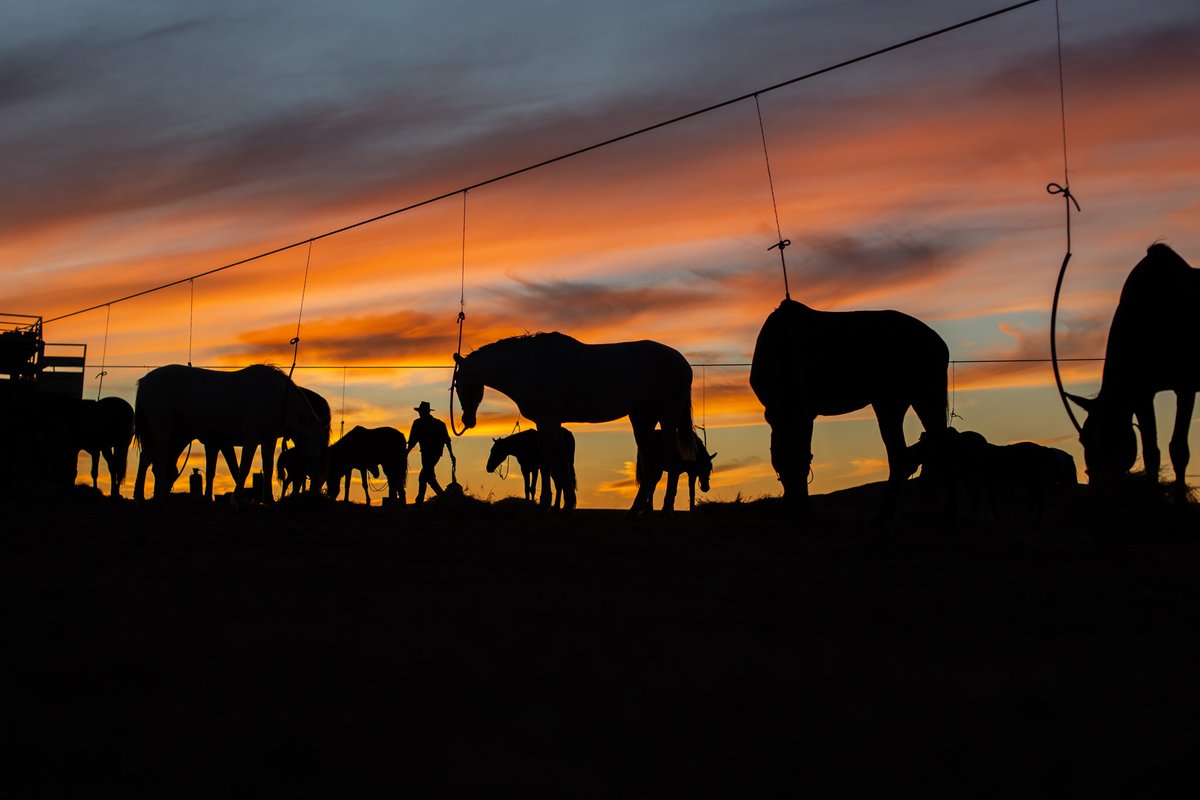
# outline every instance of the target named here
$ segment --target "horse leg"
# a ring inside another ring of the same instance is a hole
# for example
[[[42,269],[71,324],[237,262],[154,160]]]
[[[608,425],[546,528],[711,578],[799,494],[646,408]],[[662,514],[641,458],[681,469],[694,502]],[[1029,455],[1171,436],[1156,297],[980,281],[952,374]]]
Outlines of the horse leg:
[[[556,422],[537,422],[539,450],[539,467],[541,474],[541,492],[538,504],[544,509],[549,509],[551,505],[552,495],[551,475],[556,472],[560,448],[561,434],[561,424]],[[574,507],[574,499],[573,494],[569,500],[569,507]]]
[[[536,498],[536,494],[538,474],[538,467],[530,467],[527,469],[525,465],[519,465],[521,469],[523,478],[525,499],[533,502]]]
[[[669,469],[666,474],[667,479],[664,494],[663,511],[673,511],[678,489],[678,483],[681,473]],[[672,446],[672,443],[667,442],[665,446]],[[654,480],[655,488],[658,480]]]
[[[100,452],[104,460],[107,469],[109,473],[110,483],[110,496],[115,497],[119,496],[119,485],[117,477],[116,456],[114,448],[103,448]]]
[[[98,488],[98,474],[100,449],[89,451],[91,458],[91,472],[90,472],[93,488]]]
[[[689,500],[689,511],[695,510],[695,501],[697,477],[694,473],[688,472]]]
[[[369,507],[371,502],[370,499],[367,472],[366,468],[360,468],[361,481],[366,503]],[[349,500],[349,490],[347,490],[347,500]]]
[[[1195,400],[1195,393],[1190,391],[1181,391],[1176,393],[1177,397],[1177,411],[1171,439],[1169,445],[1169,453],[1175,474],[1175,480],[1176,486],[1182,489],[1185,484],[1185,474],[1190,456],[1187,438]]]
[[[145,484],[146,476],[151,460],[145,448],[141,447],[139,451],[137,474],[136,473],[133,495],[135,501],[144,501],[145,497]]]
[[[261,443],[263,477],[262,488],[263,494],[260,499],[267,503],[273,503],[274,499],[272,475],[273,477],[275,466],[275,458],[276,438],[271,438]]]
[[[651,468],[651,464],[655,462],[654,428],[655,422],[654,416],[632,412],[629,416],[633,429],[636,446],[635,475],[638,486],[638,490],[629,513],[639,513],[653,510],[653,493],[661,473],[661,465]]]
[[[1135,410],[1142,442],[1144,468],[1146,477],[1157,484],[1160,476],[1161,460],[1161,453],[1157,440],[1156,418],[1153,403],[1153,394],[1148,399],[1136,405]]]
[[[789,504],[800,510],[806,509],[808,504],[808,476],[813,456],[811,451],[814,417],[802,413],[797,417],[781,420],[773,415],[767,416],[771,428],[770,445],[771,463],[783,488],[783,498]]]
[[[889,462],[889,474],[883,501],[876,517],[878,521],[892,518],[895,514],[900,486],[912,472],[903,433],[903,420],[908,408],[908,404],[877,404],[873,406]]]

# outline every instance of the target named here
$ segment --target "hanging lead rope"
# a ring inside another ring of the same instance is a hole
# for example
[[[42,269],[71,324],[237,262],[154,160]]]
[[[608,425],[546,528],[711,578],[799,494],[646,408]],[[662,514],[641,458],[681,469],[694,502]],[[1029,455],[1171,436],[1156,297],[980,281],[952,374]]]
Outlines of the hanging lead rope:
[[[460,269],[460,311],[457,318],[458,332],[458,342],[455,352],[456,356],[449,393],[450,397],[449,403],[450,427],[456,437],[461,437],[468,428],[464,427],[461,431],[457,429],[454,418],[454,401],[457,377],[459,369],[459,362],[457,357],[461,355],[463,332],[465,317],[465,266],[467,215],[467,190],[463,189],[463,194]]]
[[[1053,297],[1050,324],[1050,343],[1052,367],[1060,398],[1068,416],[1078,433],[1082,433],[1082,427],[1075,416],[1063,385],[1059,367],[1056,343],[1057,314],[1061,291],[1066,269],[1072,255],[1071,224],[1071,211],[1072,205],[1081,213],[1081,208],[1069,188],[1069,174],[1065,98],[1065,86],[1063,71],[1060,6],[1058,0],[1055,0],[1058,67],[1063,154],[1064,180],[1062,186],[1054,182],[1049,183],[1046,188],[1051,195],[1061,194],[1064,199],[1066,222],[1066,251],[1059,270]]]
[[[341,415],[339,439],[344,438],[345,414],[346,379],[347,367],[343,365],[343,379],[342,386],[341,409]]]
[[[291,367],[288,374],[289,379],[291,379],[297,363],[298,355],[298,347],[300,340],[300,333],[306,293],[307,283],[311,261],[311,257],[313,242],[310,238],[308,245],[304,275],[302,284],[302,288],[295,336],[289,341],[293,348],[293,359]]]
[[[189,320],[188,343],[188,353],[187,364],[190,368],[192,365],[193,328],[194,310],[194,279],[189,279]]]
[[[776,224],[778,241],[767,250],[769,251],[778,248],[781,261],[785,290],[785,299],[791,300],[790,295],[784,250],[791,245],[791,241],[782,236],[781,228],[770,163],[765,132],[758,95],[757,92],[754,97],[765,161],[769,186]]]
[[[106,368],[106,361],[107,343],[111,313],[111,303],[106,308],[106,322],[103,342],[101,370],[97,376],[99,382],[97,392],[97,401],[101,396],[104,377],[107,375]]]

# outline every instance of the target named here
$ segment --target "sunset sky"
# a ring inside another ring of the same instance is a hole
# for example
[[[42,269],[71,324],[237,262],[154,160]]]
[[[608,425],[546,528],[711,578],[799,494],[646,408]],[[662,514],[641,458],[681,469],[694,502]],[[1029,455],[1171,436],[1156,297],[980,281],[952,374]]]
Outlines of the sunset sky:
[[[9,0],[0,39],[0,141],[5,165],[0,207],[0,312],[56,317],[290,244],[726,100],[1008,5],[1004,0],[914,0],[464,3],[345,0],[341,3]],[[297,381],[329,399],[335,427],[392,425],[406,432],[423,398],[444,418],[465,258],[465,352],[505,336],[555,329],[589,342],[655,339],[679,349],[693,364],[748,364],[760,325],[783,297],[774,215],[755,103],[752,99],[468,193],[464,255],[462,195],[313,243],[301,317],[307,246],[46,326],[47,340],[88,344],[87,397],[96,397],[103,362],[103,392],[133,399],[136,381],[153,365],[292,364],[291,339],[300,323]],[[1050,300],[1066,243],[1063,201],[1044,190],[1064,175],[1054,0],[1047,1],[759,97],[794,299],[824,310],[897,308],[932,325],[959,361],[1048,357]],[[1200,6],[1192,0],[1061,0],[1070,187],[1083,208],[1072,220],[1073,252],[1060,311],[1059,350],[1063,357],[1100,357],[1123,279],[1152,242],[1163,240],[1194,264],[1200,262]],[[953,369],[955,424],[999,443],[1033,439],[1081,454],[1046,364],[961,364]],[[711,500],[779,493],[769,461],[767,428],[742,366],[695,367],[694,410],[718,456]],[[812,491],[824,492],[886,477],[883,447],[870,411],[818,422]],[[626,506],[632,498],[633,439],[626,421],[575,427],[581,506]],[[455,443],[461,483],[481,498],[521,494],[520,482],[484,473],[491,437],[511,433],[518,418],[513,403],[489,390],[479,427]],[[1094,395],[1101,365],[1082,361],[1065,370],[1069,390]]]

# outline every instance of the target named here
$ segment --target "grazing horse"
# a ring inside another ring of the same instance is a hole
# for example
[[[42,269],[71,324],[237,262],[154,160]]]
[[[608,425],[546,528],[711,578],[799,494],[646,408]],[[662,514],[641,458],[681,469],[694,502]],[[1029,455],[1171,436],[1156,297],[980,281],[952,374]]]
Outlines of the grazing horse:
[[[516,458],[522,474],[525,500],[535,501],[537,484],[541,461],[541,453],[538,430],[530,429],[506,437],[494,438],[486,467],[487,473],[493,473],[502,461],[510,456]],[[576,485],[574,462],[575,450],[575,440],[573,435],[567,428],[562,428],[562,451],[565,462],[566,480],[574,491]],[[555,492],[553,506],[559,509],[564,491],[563,483],[555,480],[554,485]]]
[[[73,427],[74,443],[78,450],[83,450],[91,456],[91,478],[94,489],[98,484],[98,464],[102,454],[109,472],[111,496],[118,497],[126,473],[128,450],[133,438],[134,428],[134,409],[126,400],[113,395],[96,400],[79,400],[78,416]]]
[[[702,492],[708,493],[710,486],[710,479],[716,453],[708,453],[702,439],[693,433],[695,437],[695,458],[688,460],[681,458],[674,447],[667,442],[661,430],[654,430],[654,447],[649,450],[652,460],[645,468],[651,488],[650,492],[651,500],[654,492],[665,471],[667,480],[663,504],[663,511],[673,511],[677,493],[679,477],[685,472],[688,476],[689,500],[689,510],[694,510],[697,480]]]
[[[657,423],[672,436],[683,457],[692,458],[691,366],[679,352],[661,343],[644,341],[589,345],[557,332],[512,337],[486,345],[466,356],[455,353],[456,370],[454,379],[465,428],[473,428],[486,385],[512,398],[523,417],[534,422],[540,434],[542,481],[541,506],[549,507],[551,474],[560,475],[565,471],[562,438],[556,434],[565,422],[600,423],[629,416],[639,452],[650,445],[652,432]],[[650,510],[649,488],[639,474],[639,491],[630,510],[636,512]],[[564,506],[568,510],[576,507],[575,487],[564,480],[566,487]]]
[[[1015,513],[1025,510],[1029,518],[1041,519],[1047,501],[1060,497],[1078,484],[1075,459],[1063,450],[1026,441],[1003,445],[990,444],[980,433],[949,428],[936,438],[925,433],[909,450],[910,459],[922,465],[921,480],[941,491],[946,521],[953,522],[957,516],[959,500],[964,498],[968,501],[967,516],[975,517],[981,505],[986,504],[995,518],[1001,520],[1000,506],[1007,506]]]
[[[388,482],[388,497],[404,505],[408,463],[408,454],[405,434],[392,427],[368,428],[357,426],[328,448],[328,467],[327,492],[337,500],[341,492],[341,481],[345,480],[345,500],[349,503],[352,472],[359,469],[367,505],[370,505],[367,473],[377,478],[381,467]]]
[[[1169,247],[1161,243],[1150,246],[1145,257],[1132,269],[1124,285],[1109,333],[1100,391],[1094,399],[1067,396],[1088,413],[1080,434],[1089,480],[1102,482],[1130,472],[1136,460],[1137,444],[1131,419],[1136,416],[1141,436],[1146,477],[1158,481],[1161,461],[1153,400],[1158,391],[1174,391],[1178,408],[1169,447],[1177,487],[1183,488],[1190,454],[1187,439],[1196,393],[1200,388],[1200,363],[1194,351],[1197,329],[1196,316],[1200,311],[1200,270],[1194,269]]]
[[[811,442],[816,416],[841,415],[869,406],[874,410],[889,461],[888,487],[877,516],[882,519],[894,515],[900,484],[917,469],[907,456],[902,422],[911,405],[928,433],[946,429],[948,347],[939,335],[919,320],[896,311],[821,312],[786,298],[767,318],[756,341],[749,382],[765,411],[765,418],[771,428],[771,459],[787,500],[802,508],[807,505],[807,480],[812,459]]]
[[[264,473],[273,473],[276,441],[283,436],[294,440],[308,474],[318,473],[329,436],[329,417],[318,412],[307,395],[277,368],[258,364],[231,373],[179,365],[168,365],[151,371],[139,381],[135,403],[135,432],[142,449],[134,493],[135,499],[143,499],[146,472],[152,465],[155,479],[154,498],[166,497],[178,476],[176,461],[188,443],[195,439],[212,446],[213,453],[240,444],[244,457],[235,477],[236,489],[241,491],[250,468],[253,448],[261,447]]]

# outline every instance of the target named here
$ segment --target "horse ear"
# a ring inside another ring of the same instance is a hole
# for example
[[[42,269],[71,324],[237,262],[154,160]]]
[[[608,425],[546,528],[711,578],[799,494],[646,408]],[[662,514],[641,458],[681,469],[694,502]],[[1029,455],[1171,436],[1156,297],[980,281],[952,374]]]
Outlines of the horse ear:
[[[1065,396],[1086,412],[1091,413],[1095,406],[1096,400],[1083,397],[1067,393]]]
[[[712,452],[714,453],[708,454],[709,461],[713,460],[717,456],[717,452]]]
[[[493,437],[493,442],[496,443],[499,441],[499,437]]]
[[[453,355],[453,359],[456,364],[462,364],[463,358],[460,353],[456,352]]]

